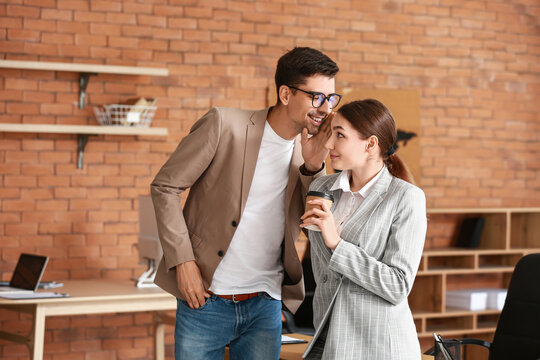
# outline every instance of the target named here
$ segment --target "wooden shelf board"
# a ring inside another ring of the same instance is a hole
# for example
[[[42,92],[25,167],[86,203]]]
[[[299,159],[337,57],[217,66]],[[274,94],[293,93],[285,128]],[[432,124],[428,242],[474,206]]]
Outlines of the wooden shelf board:
[[[509,210],[505,208],[454,208],[446,209],[440,208],[436,209],[435,207],[431,209],[427,209],[427,214],[486,214],[499,214],[505,213]]]
[[[462,336],[472,334],[492,333],[497,329],[494,327],[490,328],[474,329],[441,329],[443,330],[435,329],[431,330],[433,331],[427,330],[424,332],[418,333],[418,337],[422,338],[425,337],[431,337],[433,340],[433,332],[437,332],[439,334],[444,337],[451,336]]]
[[[33,70],[66,71],[70,72],[91,73],[102,73],[128,75],[168,76],[169,74],[168,69],[164,68],[141,67],[135,66],[105,65],[93,64],[71,63],[56,62],[34,61],[10,60],[0,60],[0,68],[24,69]]]
[[[511,208],[507,209],[510,213],[514,214],[515,213],[536,213],[540,212],[540,208],[538,207],[532,207],[528,208]]]
[[[521,213],[536,212],[540,212],[540,208],[536,207],[526,207],[524,208],[435,208],[427,209],[427,214],[491,214],[502,214],[510,212],[511,213]]]
[[[502,265],[498,266],[492,265],[489,266],[483,265],[476,269],[480,272],[491,272],[495,271],[500,272],[513,272],[514,268],[513,266],[507,266],[509,265],[504,266]]]
[[[447,307],[445,312],[441,314],[444,314],[450,316],[472,315],[489,315],[500,314],[501,311],[496,309],[489,309],[477,311],[472,311],[466,310],[461,308]]]
[[[529,249],[470,249],[454,248],[439,248],[425,249],[423,254],[430,257],[439,256],[443,257],[448,256],[452,256],[479,255],[497,255],[520,254]]]
[[[514,248],[510,250],[509,251],[509,252],[522,253],[527,254],[536,253],[540,253],[540,248]]]
[[[168,136],[168,128],[156,128],[113,126],[73,125],[38,124],[12,124],[0,123],[0,131],[7,132],[41,133],[52,133],[75,134],[83,134],[96,135],[100,134],[117,135],[134,135],[157,136]]]
[[[470,311],[462,309],[456,308],[447,308],[446,312],[440,312],[418,311],[413,311],[413,319],[432,318],[445,318],[459,316],[482,315],[495,315],[500,314],[500,310],[490,309],[479,311]]]
[[[429,272],[451,272],[457,270],[475,270],[472,268],[464,268],[450,267],[446,267],[440,266],[442,267],[432,267],[422,271]]]
[[[464,275],[462,274],[469,275],[481,274],[494,273],[510,273],[514,271],[514,267],[506,267],[500,266],[502,267],[495,267],[472,269],[456,269],[458,268],[443,270],[422,270],[417,272],[417,276],[440,275],[446,274],[449,275]]]

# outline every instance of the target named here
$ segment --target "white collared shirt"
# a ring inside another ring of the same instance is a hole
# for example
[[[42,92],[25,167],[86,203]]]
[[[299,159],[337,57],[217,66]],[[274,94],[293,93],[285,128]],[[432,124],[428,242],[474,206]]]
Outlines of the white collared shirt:
[[[340,234],[346,221],[352,216],[370,192],[375,184],[381,176],[384,165],[379,172],[365,185],[359,190],[353,193],[350,188],[350,182],[351,174],[350,170],[342,171],[330,189],[332,191],[337,190],[341,190],[342,194],[334,209],[333,214],[338,234]]]

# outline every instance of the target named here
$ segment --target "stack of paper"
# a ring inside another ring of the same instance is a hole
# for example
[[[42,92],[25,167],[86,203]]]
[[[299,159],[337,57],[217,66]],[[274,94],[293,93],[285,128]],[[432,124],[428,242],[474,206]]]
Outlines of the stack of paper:
[[[306,343],[307,341],[307,340],[295,338],[296,337],[292,337],[285,335],[282,334],[281,337],[281,343],[284,344],[291,344],[302,343]]]
[[[485,310],[487,306],[487,300],[488,294],[485,290],[471,289],[466,289],[464,290],[455,290],[446,292],[446,303],[447,307],[451,307],[460,308],[472,311],[478,311]]]
[[[488,293],[487,302],[487,308],[499,310],[503,310],[502,309],[504,305],[507,293],[507,289],[488,288],[487,289],[483,289]]]
[[[69,294],[54,292],[30,292],[26,293],[22,293],[4,294],[0,294],[0,297],[3,298],[14,300],[32,299],[51,298],[59,298],[70,297],[70,295]]]

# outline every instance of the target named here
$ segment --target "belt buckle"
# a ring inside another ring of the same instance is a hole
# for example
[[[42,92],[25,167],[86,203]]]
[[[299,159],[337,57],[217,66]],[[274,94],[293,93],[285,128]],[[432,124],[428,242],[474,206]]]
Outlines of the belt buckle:
[[[232,301],[235,303],[241,302],[238,300],[236,300],[236,296],[234,293],[232,296]]]

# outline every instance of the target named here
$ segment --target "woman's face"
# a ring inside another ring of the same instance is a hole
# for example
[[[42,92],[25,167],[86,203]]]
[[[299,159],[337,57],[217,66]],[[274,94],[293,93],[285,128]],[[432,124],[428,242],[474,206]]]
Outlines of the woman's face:
[[[366,165],[369,154],[368,147],[369,143],[368,139],[363,139],[360,133],[338,112],[332,120],[332,134],[325,145],[329,152],[333,168],[339,170],[348,170],[362,167]]]

